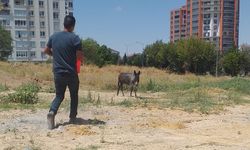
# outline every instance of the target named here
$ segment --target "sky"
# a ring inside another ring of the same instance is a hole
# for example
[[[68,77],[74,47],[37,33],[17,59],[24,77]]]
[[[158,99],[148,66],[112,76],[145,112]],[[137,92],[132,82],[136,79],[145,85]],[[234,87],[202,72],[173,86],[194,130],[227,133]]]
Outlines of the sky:
[[[83,39],[90,38],[95,39],[100,45],[104,44],[111,48],[120,52],[120,55],[127,54],[131,54],[141,52],[146,45],[154,43],[157,40],[162,40],[165,42],[169,42],[170,11],[173,9],[178,8],[185,4],[186,0],[74,0],[74,15],[77,20],[76,28],[75,32]],[[240,31],[239,35],[240,37],[239,44],[246,43],[250,44],[250,8],[249,10],[250,0],[241,0],[240,3]]]

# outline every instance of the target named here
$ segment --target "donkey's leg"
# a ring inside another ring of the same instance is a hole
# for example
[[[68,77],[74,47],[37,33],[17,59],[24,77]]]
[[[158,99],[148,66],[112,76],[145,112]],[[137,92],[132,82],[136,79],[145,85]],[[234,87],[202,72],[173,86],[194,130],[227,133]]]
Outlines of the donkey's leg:
[[[134,89],[134,87],[135,86],[131,85],[130,94],[131,97],[132,95],[132,93]]]
[[[121,90],[124,97],[123,87],[123,84],[121,82]]]
[[[137,97],[137,92],[136,94],[137,90],[136,88],[134,89],[135,97]]]
[[[120,82],[118,82],[118,86],[117,93],[117,97],[119,94],[120,86]]]

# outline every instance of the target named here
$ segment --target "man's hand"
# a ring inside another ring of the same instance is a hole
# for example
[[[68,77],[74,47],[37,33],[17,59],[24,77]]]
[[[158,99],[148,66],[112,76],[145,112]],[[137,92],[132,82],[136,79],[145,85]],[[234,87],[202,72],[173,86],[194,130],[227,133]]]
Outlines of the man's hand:
[[[78,50],[76,53],[77,60],[81,60],[82,65],[84,61],[83,52],[82,51]]]
[[[52,49],[48,47],[47,46],[44,50],[44,53],[50,56],[52,56]]]

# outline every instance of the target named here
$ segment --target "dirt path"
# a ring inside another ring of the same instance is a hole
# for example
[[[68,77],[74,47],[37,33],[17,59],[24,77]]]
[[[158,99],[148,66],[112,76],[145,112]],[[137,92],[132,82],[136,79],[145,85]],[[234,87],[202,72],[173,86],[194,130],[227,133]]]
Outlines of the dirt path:
[[[239,106],[227,108],[227,111],[220,114],[206,115],[202,115],[195,113],[189,113],[177,110],[150,108],[127,108],[116,106],[107,106],[99,108],[92,107],[80,109],[78,117],[78,125],[73,125],[67,124],[68,118],[68,111],[61,109],[56,117],[59,127],[52,131],[47,130],[46,118],[47,110],[39,110],[35,111],[27,110],[18,110],[4,111],[0,112],[0,149],[23,149],[27,150],[38,149],[51,149],[55,150],[70,149],[102,149],[115,150],[119,149],[123,150],[146,149],[150,150],[157,149],[196,149],[205,150],[207,149],[246,150],[250,149],[250,105],[246,106]]]

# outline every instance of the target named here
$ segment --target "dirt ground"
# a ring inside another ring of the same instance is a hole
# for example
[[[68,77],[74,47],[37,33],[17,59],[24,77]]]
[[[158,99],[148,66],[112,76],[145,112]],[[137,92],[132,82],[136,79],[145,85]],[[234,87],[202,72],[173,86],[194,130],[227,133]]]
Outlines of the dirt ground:
[[[196,113],[190,113],[179,110],[163,109],[151,107],[138,107],[106,106],[96,107],[94,106],[79,108],[77,125],[68,124],[68,118],[69,110],[61,108],[56,116],[57,128],[51,131],[47,129],[46,115],[48,111],[47,109],[27,110],[12,110],[0,112],[0,149],[11,150],[11,149],[32,150],[38,149],[47,150],[60,150],[64,149],[83,150],[146,150],[187,150],[191,149],[204,150],[219,150],[223,149],[228,150],[250,150],[250,105],[227,107],[226,110],[218,114],[213,114],[207,115]],[[125,98],[121,96],[117,97],[113,95],[115,100]],[[111,96],[102,92],[102,95]]]

